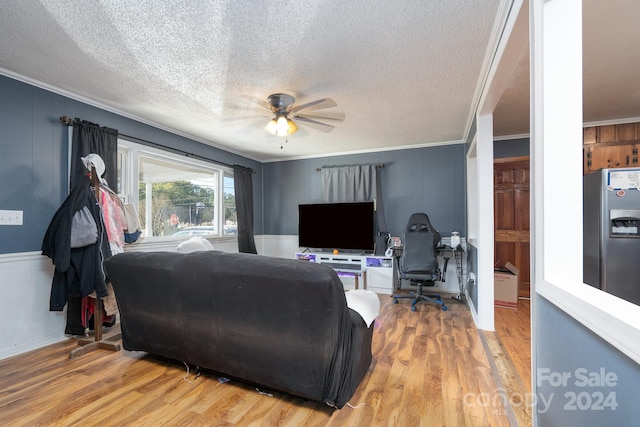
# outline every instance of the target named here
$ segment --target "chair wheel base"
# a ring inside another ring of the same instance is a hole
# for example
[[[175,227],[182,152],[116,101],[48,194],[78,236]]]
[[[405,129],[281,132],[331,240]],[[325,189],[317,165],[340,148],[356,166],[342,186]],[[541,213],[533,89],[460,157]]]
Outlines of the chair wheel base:
[[[409,294],[400,294],[390,295],[393,299],[393,304],[398,304],[398,299],[412,299],[410,308],[412,312],[416,312],[418,303],[425,302],[435,303],[440,306],[442,311],[447,311],[448,309],[440,295],[423,295],[421,289],[417,292],[412,292]]]

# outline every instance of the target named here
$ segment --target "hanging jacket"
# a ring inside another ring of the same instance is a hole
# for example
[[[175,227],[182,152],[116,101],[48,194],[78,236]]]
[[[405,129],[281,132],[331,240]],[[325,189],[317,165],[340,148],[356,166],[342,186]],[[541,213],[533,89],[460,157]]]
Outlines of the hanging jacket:
[[[89,178],[85,177],[79,184],[75,186],[54,215],[45,233],[42,246],[42,254],[51,258],[55,267],[51,290],[50,305],[50,311],[62,311],[67,302],[69,295],[76,295],[87,296],[95,291],[98,297],[102,298],[107,296],[106,278],[102,266],[102,261],[111,255],[102,220],[101,211],[93,192]],[[71,226],[73,215],[85,206],[89,209],[98,227],[98,242],[94,244],[80,248],[71,248]]]

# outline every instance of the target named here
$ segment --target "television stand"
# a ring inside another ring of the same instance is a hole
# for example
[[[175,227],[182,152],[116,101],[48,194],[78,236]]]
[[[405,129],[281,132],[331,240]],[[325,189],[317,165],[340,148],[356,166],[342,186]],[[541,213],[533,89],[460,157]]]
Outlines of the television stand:
[[[335,255],[331,253],[317,252],[308,252],[306,253],[296,253],[295,257],[300,260],[324,264],[334,269],[341,278],[345,277],[354,277],[355,281],[355,289],[359,289],[359,277],[363,277],[363,288],[378,293],[391,295],[393,292],[396,272],[394,263],[392,257],[369,255],[359,255],[341,254]],[[352,287],[350,282],[342,280],[346,290]]]

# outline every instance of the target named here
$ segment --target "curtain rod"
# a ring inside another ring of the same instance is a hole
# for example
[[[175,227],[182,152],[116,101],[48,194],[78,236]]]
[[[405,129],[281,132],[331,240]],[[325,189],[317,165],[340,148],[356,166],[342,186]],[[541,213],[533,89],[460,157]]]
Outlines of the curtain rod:
[[[184,156],[201,160],[232,168],[235,166],[233,165],[215,160],[189,152],[170,147],[154,142],[121,133],[117,133],[122,137],[133,140],[132,142],[138,142],[167,150]],[[99,125],[78,119],[72,119],[67,116],[60,116],[59,121],[68,126],[72,126],[77,123],[89,124],[97,127],[101,127]],[[252,168],[248,168],[255,174],[256,170]]]
[[[378,168],[383,168],[386,166],[383,164],[376,164],[378,165],[374,165]],[[324,168],[330,168],[341,167],[345,167],[343,166],[329,166]],[[316,172],[320,172],[323,168],[316,168]]]

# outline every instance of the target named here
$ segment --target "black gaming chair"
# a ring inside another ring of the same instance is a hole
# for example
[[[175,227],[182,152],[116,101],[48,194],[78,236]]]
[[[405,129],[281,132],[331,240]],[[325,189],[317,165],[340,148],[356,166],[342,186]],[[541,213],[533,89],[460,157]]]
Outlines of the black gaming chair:
[[[444,312],[447,308],[439,295],[423,295],[422,290],[423,286],[434,286],[436,281],[440,280],[440,271],[438,267],[436,248],[441,238],[440,234],[431,224],[427,215],[423,213],[414,213],[410,217],[405,229],[403,251],[399,264],[399,279],[408,279],[411,285],[417,285],[417,290],[408,294],[402,294],[392,295],[396,304],[400,298],[412,298],[411,311],[416,311],[416,303],[423,301],[439,304]]]

